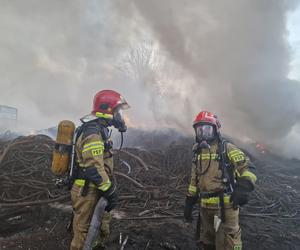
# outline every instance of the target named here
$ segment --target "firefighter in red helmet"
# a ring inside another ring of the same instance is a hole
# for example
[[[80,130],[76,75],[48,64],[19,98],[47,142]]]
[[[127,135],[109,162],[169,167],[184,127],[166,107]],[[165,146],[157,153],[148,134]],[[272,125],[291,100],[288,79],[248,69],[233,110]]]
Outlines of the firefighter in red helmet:
[[[248,168],[249,162],[249,158],[238,148],[233,144],[225,141],[221,136],[220,131],[221,125],[216,115],[210,112],[202,111],[196,117],[193,123],[196,136],[196,143],[193,148],[193,157],[190,183],[184,209],[184,216],[187,221],[192,221],[192,213],[193,207],[199,200],[200,204],[200,210],[199,225],[197,234],[200,234],[200,243],[204,250],[242,250],[241,231],[239,224],[239,208],[248,202],[249,194],[254,188],[256,177]]]
[[[83,248],[95,206],[102,195],[108,202],[105,213],[102,220],[99,238],[95,244],[93,249],[101,249],[108,238],[110,231],[110,226],[111,214],[109,213],[117,204],[116,186],[113,180],[113,160],[111,151],[112,147],[112,143],[110,139],[110,134],[109,127],[113,126],[122,133],[126,131],[127,127],[122,116],[122,110],[130,107],[125,100],[119,93],[112,90],[102,90],[95,95],[91,114],[81,119],[82,125],[77,129],[75,137],[76,167],[71,179],[73,180],[71,192],[72,205],[74,213],[73,222],[73,230],[74,234],[70,248],[72,250],[81,250]]]

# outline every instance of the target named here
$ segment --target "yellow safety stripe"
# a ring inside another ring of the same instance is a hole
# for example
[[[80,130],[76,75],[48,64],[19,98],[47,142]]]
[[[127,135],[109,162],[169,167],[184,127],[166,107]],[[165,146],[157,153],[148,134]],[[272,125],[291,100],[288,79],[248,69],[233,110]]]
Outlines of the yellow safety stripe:
[[[85,148],[91,146],[104,145],[104,142],[102,141],[95,141],[93,142],[84,144],[83,148]]]
[[[108,180],[106,182],[101,184],[98,188],[100,190],[105,192],[106,191],[111,187],[111,182],[112,181]],[[81,187],[85,185],[85,181],[87,180],[81,179],[76,179],[74,183],[79,186],[81,186]],[[88,184],[92,187],[94,187],[97,188],[95,187],[97,186],[92,183]]]
[[[246,160],[245,159],[245,156],[243,152],[239,150],[233,150],[229,152],[228,155],[229,159],[232,161],[236,163],[242,161]]]
[[[189,185],[188,191],[192,194],[196,194],[197,190],[197,187],[192,185]]]
[[[104,142],[100,141],[96,141],[96,142],[87,143],[83,145],[83,150],[84,150],[90,147],[97,146],[104,146]]]
[[[82,152],[84,152],[88,151],[92,149],[104,149],[104,146],[98,146],[100,145],[96,146],[91,146],[83,149]]]
[[[238,153],[230,154],[230,158],[233,158],[240,155],[244,155],[244,154],[240,152]]]
[[[243,172],[241,176],[242,177],[248,177],[252,180],[251,181],[255,183],[257,179],[256,175],[251,172],[246,170],[246,171]]]
[[[87,148],[83,150],[82,149],[82,153],[92,150],[92,151],[96,151],[99,152],[95,155],[99,155],[103,154],[104,148],[104,146],[92,146]]]
[[[229,152],[228,153],[229,156],[235,153],[240,153],[241,151],[242,150],[234,149],[236,150],[232,150]]]
[[[235,155],[244,154],[239,150],[233,150],[229,152],[228,153],[228,157],[230,158],[234,156]]]
[[[101,184],[98,188],[100,190],[104,192],[108,190],[111,186],[111,181],[108,179],[107,181]]]
[[[200,159],[205,160],[210,160],[208,159],[214,160],[218,159],[218,154],[201,154],[199,155],[198,156],[198,160],[202,160]]]
[[[96,112],[95,115],[100,118],[111,119],[113,119],[113,115],[111,114],[107,114],[99,112]]]
[[[220,203],[220,201],[219,197],[212,197],[210,198],[205,198],[201,199],[201,204],[204,205],[216,205]],[[230,196],[226,195],[224,197],[224,204],[230,204]]]
[[[103,153],[104,149],[104,143],[99,141],[100,142],[94,142],[85,144],[83,147],[82,153],[86,152],[90,150],[100,150],[100,152],[103,152],[99,154],[102,154]]]
[[[84,186],[86,180],[82,179],[76,179],[74,183],[79,186]],[[97,187],[92,183],[88,184],[93,187]]]

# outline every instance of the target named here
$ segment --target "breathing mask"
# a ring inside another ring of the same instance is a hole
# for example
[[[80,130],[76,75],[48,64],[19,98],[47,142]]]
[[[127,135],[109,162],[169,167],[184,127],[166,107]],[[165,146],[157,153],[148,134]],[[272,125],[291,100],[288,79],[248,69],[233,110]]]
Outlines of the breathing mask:
[[[200,148],[210,148],[209,143],[216,139],[216,134],[214,126],[213,126],[209,124],[199,124],[195,129],[196,136],[196,140],[198,143]]]
[[[125,126],[125,121],[124,121],[122,109],[118,108],[114,113],[113,116],[112,125],[121,132],[121,133],[126,132],[127,128],[126,124]]]

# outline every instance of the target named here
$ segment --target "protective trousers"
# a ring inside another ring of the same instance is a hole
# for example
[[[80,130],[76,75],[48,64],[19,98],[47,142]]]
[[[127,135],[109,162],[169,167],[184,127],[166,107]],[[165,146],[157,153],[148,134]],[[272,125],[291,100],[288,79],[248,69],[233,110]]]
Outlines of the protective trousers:
[[[218,250],[242,250],[241,233],[241,229],[239,225],[239,210],[234,210],[231,208],[225,208],[225,223],[221,222],[220,226],[217,228],[214,227],[215,216],[218,216],[220,219],[220,209],[214,208],[215,209],[207,208],[201,208],[201,231],[200,240],[204,245],[204,250],[209,250],[213,249]]]
[[[73,185],[71,192],[71,198],[74,212],[73,225],[73,231],[74,235],[71,243],[70,250],[82,250],[88,231],[95,206],[99,198],[99,196],[96,189],[90,187],[86,196],[81,196],[81,189],[78,185]],[[100,241],[104,243],[108,239],[110,232],[110,228],[111,214],[105,213],[101,223],[100,236]]]

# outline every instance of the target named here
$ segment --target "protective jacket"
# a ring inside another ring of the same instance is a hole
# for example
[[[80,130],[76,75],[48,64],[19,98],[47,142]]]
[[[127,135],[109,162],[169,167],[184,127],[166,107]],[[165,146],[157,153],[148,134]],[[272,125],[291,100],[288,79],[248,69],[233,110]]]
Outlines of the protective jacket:
[[[100,198],[100,194],[108,190],[112,184],[113,160],[110,150],[111,144],[108,138],[108,129],[97,122],[89,122],[83,125],[79,129],[75,147],[76,153],[76,166],[74,176],[74,183],[71,190],[71,196],[74,214],[73,223],[73,231],[74,235],[71,243],[70,250],[80,250],[83,248],[95,206]],[[99,238],[100,239],[96,244],[102,245],[108,239],[110,232],[111,213],[106,212],[102,219]]]
[[[75,184],[79,186],[85,186],[87,181],[89,187],[97,188],[104,192],[110,188],[111,184],[111,177],[113,172],[112,155],[110,151],[110,144],[108,140],[108,129],[102,126],[95,122],[91,122],[83,125],[82,131],[78,132],[80,133],[76,142],[75,151],[76,149],[76,155],[77,171],[75,180]]]
[[[221,152],[220,152],[218,140],[210,144],[211,148],[210,149],[202,149],[200,152],[196,152],[192,163],[191,178],[190,184],[188,190],[189,195],[194,196],[198,194],[202,194],[201,205],[204,207],[208,207],[218,205],[219,201],[217,193],[224,190],[225,195],[224,200],[225,206],[229,206],[229,195],[230,191],[228,187],[228,183],[224,183],[224,177],[222,174],[222,167],[220,161]],[[241,150],[231,143],[226,143],[226,161],[230,164],[226,170],[230,178],[232,183],[234,179],[241,178],[247,178],[254,184],[256,180],[256,176],[251,172],[249,171],[248,166],[249,160]]]
[[[198,223],[199,228],[203,228],[196,233],[200,233],[200,241],[203,245],[203,249],[207,250],[210,249],[223,250],[242,249],[241,233],[241,229],[239,225],[239,210],[234,207],[235,201],[231,202],[232,198],[238,189],[238,185],[235,185],[235,179],[237,184],[242,180],[254,187],[256,177],[253,173],[249,171],[248,166],[249,160],[241,150],[231,143],[221,143],[217,140],[210,144],[210,149],[201,149],[195,153],[192,165],[191,178],[190,184],[188,190],[187,200],[191,200],[191,198],[196,198],[198,194],[201,199],[201,204],[200,215]],[[247,195],[247,193],[238,193],[241,195]]]

